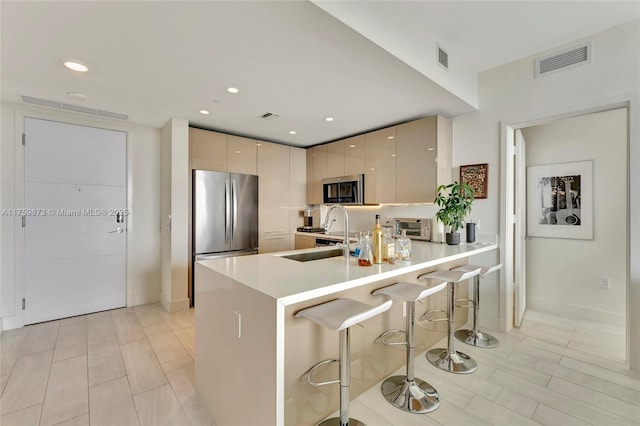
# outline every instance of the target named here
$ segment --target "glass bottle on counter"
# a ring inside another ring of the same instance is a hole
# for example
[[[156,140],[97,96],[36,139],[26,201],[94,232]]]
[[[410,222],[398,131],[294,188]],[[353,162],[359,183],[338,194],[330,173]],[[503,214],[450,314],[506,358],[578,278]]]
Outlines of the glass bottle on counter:
[[[383,263],[382,256],[382,229],[380,225],[380,214],[375,215],[376,221],[375,227],[373,228],[372,235],[372,243],[373,263],[378,264]]]
[[[392,235],[392,227],[386,225],[381,229],[383,230],[382,243],[382,262],[387,263],[393,264],[395,260],[395,241]]]
[[[360,250],[358,256],[358,266],[371,266],[373,261],[372,254],[371,238],[368,234],[362,233],[361,238]]]
[[[411,240],[406,236],[406,231],[407,230],[403,229],[400,237],[397,238],[396,243],[396,258],[399,260],[411,260],[412,256]]]

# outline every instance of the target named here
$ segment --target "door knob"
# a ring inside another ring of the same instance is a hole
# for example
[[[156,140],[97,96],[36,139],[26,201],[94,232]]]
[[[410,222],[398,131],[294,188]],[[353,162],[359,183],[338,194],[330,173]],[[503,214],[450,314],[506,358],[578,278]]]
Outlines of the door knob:
[[[117,227],[115,230],[111,231],[108,232],[111,233],[118,233],[118,234],[126,232],[125,231],[125,229],[121,227]]]

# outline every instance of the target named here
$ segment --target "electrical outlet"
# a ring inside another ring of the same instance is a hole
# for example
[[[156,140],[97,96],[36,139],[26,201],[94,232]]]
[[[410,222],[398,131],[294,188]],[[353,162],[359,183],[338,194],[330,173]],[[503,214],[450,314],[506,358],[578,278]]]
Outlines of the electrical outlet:
[[[606,289],[610,289],[610,278],[608,277],[603,277],[600,277],[600,288]]]

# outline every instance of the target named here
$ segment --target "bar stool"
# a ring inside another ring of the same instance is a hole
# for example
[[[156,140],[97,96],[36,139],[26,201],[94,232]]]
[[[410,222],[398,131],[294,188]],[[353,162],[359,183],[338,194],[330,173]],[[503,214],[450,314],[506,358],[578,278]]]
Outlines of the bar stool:
[[[441,270],[421,275],[417,279],[430,279],[448,282],[447,291],[447,318],[435,319],[431,319],[431,314],[441,310],[434,310],[426,312],[423,317],[430,321],[437,321],[448,320],[447,348],[435,348],[427,351],[426,357],[428,361],[438,368],[453,373],[464,374],[474,372],[477,368],[477,363],[470,357],[466,354],[455,350],[454,344],[455,314],[455,310],[454,287],[455,283],[468,279],[480,273],[481,268],[479,267],[468,272]]]
[[[406,319],[406,342],[400,343],[390,343],[384,340],[384,336],[397,330],[387,330],[380,336],[382,343],[389,345],[400,344],[406,345],[406,375],[391,376],[383,381],[381,391],[386,400],[397,408],[410,413],[428,413],[438,408],[440,404],[440,398],[438,392],[429,383],[414,377],[415,325],[415,302],[443,290],[447,284],[445,280],[432,287],[426,288],[422,285],[402,282],[372,291],[372,295],[385,295],[408,303]]]
[[[392,304],[391,300],[377,306],[373,306],[350,299],[340,298],[332,301],[301,310],[296,313],[295,317],[305,317],[326,328],[339,332],[339,360],[325,360],[318,363],[311,368],[307,376],[308,382],[314,386],[319,386],[340,383],[340,417],[323,420],[318,426],[364,426],[364,423],[349,417],[350,361],[350,327],[384,312],[388,310]],[[312,375],[318,368],[332,362],[339,362],[339,379],[325,382],[312,382]]]
[[[473,308],[473,314],[472,329],[463,329],[455,331],[455,337],[459,340],[466,344],[482,348],[494,348],[500,345],[497,338],[487,333],[478,330],[477,325],[477,318],[479,307],[479,282],[481,278],[502,268],[502,263],[489,267],[481,267],[480,273],[474,277],[473,292],[473,299],[460,299],[456,302],[469,302]],[[454,271],[466,272],[477,269],[479,266],[470,265],[467,265],[452,269]],[[468,307],[469,305],[464,306],[458,305],[456,307]]]

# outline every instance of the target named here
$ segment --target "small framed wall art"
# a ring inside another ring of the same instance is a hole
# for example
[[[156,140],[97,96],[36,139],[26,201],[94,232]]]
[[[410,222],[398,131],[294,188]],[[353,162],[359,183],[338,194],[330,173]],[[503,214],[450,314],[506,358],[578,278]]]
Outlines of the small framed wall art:
[[[465,183],[470,185],[474,191],[474,199],[485,199],[488,195],[488,163],[484,163],[482,164],[466,165],[460,166],[460,183]]]

